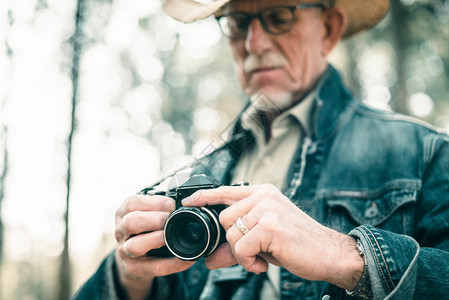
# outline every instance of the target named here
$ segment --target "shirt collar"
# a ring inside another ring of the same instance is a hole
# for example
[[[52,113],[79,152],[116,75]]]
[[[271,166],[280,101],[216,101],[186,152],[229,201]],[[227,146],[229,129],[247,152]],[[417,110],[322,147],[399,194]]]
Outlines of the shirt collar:
[[[304,131],[305,135],[310,136],[313,132],[313,125],[312,114],[314,105],[314,89],[309,94],[295,105],[282,113],[274,119],[271,125],[271,129],[284,126],[294,126],[295,123],[299,125]],[[243,128],[251,131],[254,135],[259,145],[263,142],[265,142],[265,138],[266,122],[264,122],[264,115],[252,104],[243,114],[241,119]]]

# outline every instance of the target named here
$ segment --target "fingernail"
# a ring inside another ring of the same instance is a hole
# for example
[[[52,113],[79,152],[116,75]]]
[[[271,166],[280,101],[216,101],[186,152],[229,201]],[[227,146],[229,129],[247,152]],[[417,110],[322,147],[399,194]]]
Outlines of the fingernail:
[[[176,206],[175,200],[171,199],[170,199],[165,202],[164,207],[166,211],[171,212],[175,210]]]
[[[123,250],[126,256],[130,257],[134,257],[128,252],[128,248],[127,250],[130,241],[128,239],[123,245]]]
[[[192,203],[193,199],[192,196],[189,196],[187,197],[182,200],[182,204],[183,206],[187,206]]]

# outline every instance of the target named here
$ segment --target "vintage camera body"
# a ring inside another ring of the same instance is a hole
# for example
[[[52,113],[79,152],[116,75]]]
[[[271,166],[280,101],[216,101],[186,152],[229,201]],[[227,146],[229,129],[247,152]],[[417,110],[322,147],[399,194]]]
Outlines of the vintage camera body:
[[[176,209],[169,216],[164,226],[164,237],[166,246],[149,251],[146,255],[160,257],[176,257],[182,260],[189,261],[194,261],[212,254],[222,243],[226,241],[226,233],[219,221],[219,213],[227,207],[224,205],[218,205],[199,207],[182,207],[181,201],[199,190],[218,188],[221,184],[216,182],[202,173],[201,175],[193,175],[184,183],[179,187],[163,192],[145,192],[145,194],[164,195],[173,198],[176,202]]]

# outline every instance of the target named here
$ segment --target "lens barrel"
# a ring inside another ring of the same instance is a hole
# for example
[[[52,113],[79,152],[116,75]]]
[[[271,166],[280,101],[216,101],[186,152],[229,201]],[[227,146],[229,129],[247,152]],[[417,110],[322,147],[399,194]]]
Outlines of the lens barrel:
[[[173,212],[166,221],[164,228],[164,238],[167,247],[172,254],[182,260],[193,261],[209,255],[225,240],[225,233],[218,220],[218,212],[212,207],[181,207]]]

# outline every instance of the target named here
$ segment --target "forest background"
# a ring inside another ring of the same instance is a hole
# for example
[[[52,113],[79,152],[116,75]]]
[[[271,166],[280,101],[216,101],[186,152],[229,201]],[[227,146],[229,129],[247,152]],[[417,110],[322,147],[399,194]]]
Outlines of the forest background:
[[[8,300],[19,299],[68,299],[95,270],[105,255],[114,249],[114,213],[125,198],[188,162],[205,154],[218,145],[243,104],[227,43],[212,19],[188,25],[172,20],[160,11],[160,0],[1,0],[0,5],[0,299]],[[392,0],[389,14],[375,29],[358,35],[341,43],[329,59],[343,72],[346,82],[361,100],[375,107],[400,112],[425,121],[449,131],[449,0]]]

